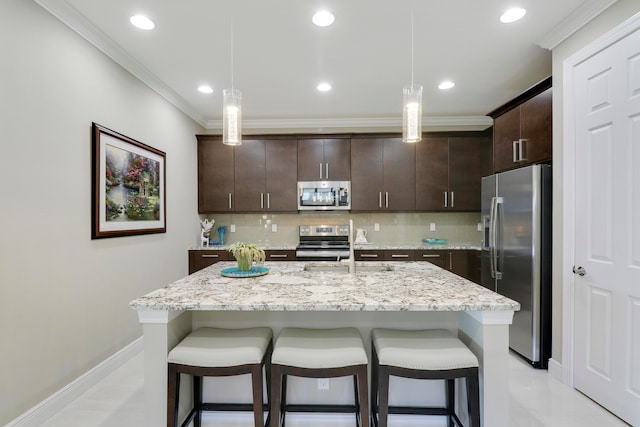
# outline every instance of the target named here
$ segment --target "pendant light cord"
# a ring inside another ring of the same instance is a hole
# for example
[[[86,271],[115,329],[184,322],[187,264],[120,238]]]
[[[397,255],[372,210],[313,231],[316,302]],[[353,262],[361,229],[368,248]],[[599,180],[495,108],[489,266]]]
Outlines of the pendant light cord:
[[[231,88],[233,92],[234,86],[234,29],[233,18],[231,21]]]
[[[413,88],[414,80],[414,11],[412,6],[411,13],[411,85]]]

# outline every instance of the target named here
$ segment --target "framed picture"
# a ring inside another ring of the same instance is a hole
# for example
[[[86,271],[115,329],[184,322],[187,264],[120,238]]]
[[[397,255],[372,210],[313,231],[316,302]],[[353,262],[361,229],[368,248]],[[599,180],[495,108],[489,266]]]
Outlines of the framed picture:
[[[166,202],[165,187],[166,181],[165,166],[166,154],[163,152],[104,127],[96,123],[92,123],[92,239],[166,232]]]

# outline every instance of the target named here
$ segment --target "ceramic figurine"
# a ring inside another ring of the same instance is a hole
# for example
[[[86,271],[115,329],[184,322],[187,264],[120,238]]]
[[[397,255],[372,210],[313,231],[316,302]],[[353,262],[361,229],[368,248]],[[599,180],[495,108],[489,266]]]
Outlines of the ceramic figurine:
[[[214,223],[215,225],[215,220],[210,220],[206,219],[202,221],[200,221],[202,229],[201,232],[201,247],[209,247],[209,238],[210,232],[213,227]]]

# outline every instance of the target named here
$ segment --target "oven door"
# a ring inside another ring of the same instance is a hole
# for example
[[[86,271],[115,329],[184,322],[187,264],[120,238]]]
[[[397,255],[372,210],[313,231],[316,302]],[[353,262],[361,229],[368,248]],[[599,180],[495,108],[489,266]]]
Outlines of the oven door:
[[[338,261],[349,258],[349,250],[337,250],[333,249],[323,250],[297,249],[296,252],[296,261]]]
[[[298,182],[298,210],[350,210],[350,182],[315,181],[309,182]]]

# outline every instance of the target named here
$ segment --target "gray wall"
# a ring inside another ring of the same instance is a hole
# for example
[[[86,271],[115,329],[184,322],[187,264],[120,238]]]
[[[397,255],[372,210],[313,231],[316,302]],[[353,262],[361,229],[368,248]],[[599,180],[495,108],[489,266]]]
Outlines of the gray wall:
[[[562,107],[564,98],[563,77],[563,64],[566,59],[635,14],[640,12],[640,2],[636,0],[619,0],[588,24],[558,46],[552,50],[553,66],[553,132],[554,182],[554,197],[553,264],[553,335],[552,358],[560,364],[562,360],[562,324],[563,284],[562,269],[571,267],[574,259],[563,259],[563,224],[562,217],[563,187],[562,176],[564,171],[563,166],[563,114]]]
[[[7,423],[141,336],[136,314],[126,307],[130,300],[187,274],[186,248],[198,240],[199,229],[197,211],[196,141],[194,135],[203,132],[202,128],[32,1],[2,0],[0,7],[0,179],[1,186],[0,217],[0,425]],[[92,120],[167,153],[167,233],[91,241],[90,236],[90,129]]]

